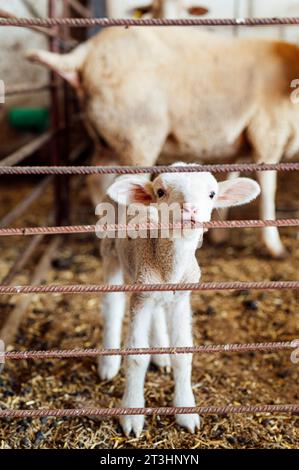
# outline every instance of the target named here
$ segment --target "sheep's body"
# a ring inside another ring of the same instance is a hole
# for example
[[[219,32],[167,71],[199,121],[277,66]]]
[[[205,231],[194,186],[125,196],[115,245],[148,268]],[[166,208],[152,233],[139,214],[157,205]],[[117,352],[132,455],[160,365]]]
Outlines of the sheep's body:
[[[197,158],[201,161],[208,162],[232,158],[243,157],[248,145],[255,162],[276,163],[284,157],[291,157],[299,151],[299,108],[290,99],[292,80],[299,77],[299,47],[285,42],[246,38],[232,39],[220,37],[190,28],[111,28],[105,30],[69,55],[61,56],[41,51],[31,53],[29,57],[56,70],[76,87],[86,112],[86,124],[98,147],[93,163],[102,164],[103,147],[99,147],[99,138],[104,139],[123,165],[154,165],[162,152],[176,158]],[[275,219],[276,172],[259,173],[263,196],[261,210],[263,219]],[[276,227],[267,227],[263,231],[266,244],[275,257],[285,253]],[[102,194],[94,192],[94,202],[100,202]]]
[[[135,284],[195,283],[199,281],[201,273],[196,258],[195,253],[203,234],[203,228],[189,229],[178,236],[171,232],[166,239],[163,231],[155,234],[154,238],[149,237],[145,238],[103,238],[101,248],[104,265],[105,281],[110,284],[120,284],[125,281]],[[151,182],[144,176],[119,177],[108,190],[108,195],[123,206],[138,202],[145,204],[165,202],[168,209],[176,203],[180,219],[187,216],[198,223],[210,220],[213,207],[220,207],[248,202],[259,193],[258,185],[253,181],[245,179],[236,179],[231,182],[218,183],[210,173],[198,174],[162,174]],[[192,346],[190,291],[164,293],[150,292],[133,293],[130,300],[130,332],[128,344],[129,348],[164,347],[171,346],[175,347]],[[159,366],[172,366],[175,383],[174,406],[191,407],[195,405],[191,382],[191,372],[192,354],[157,356],[153,358]],[[103,300],[104,330],[104,348],[119,348],[121,339],[121,327],[125,309],[125,297],[123,293],[106,293]],[[123,406],[129,408],[144,407],[144,381],[150,358],[147,354],[142,356],[128,356],[127,365],[126,387],[123,400]],[[118,372],[120,365],[120,356],[105,356],[99,361],[99,372],[102,379],[112,379]],[[143,428],[144,416],[123,416],[121,422],[127,436],[133,431],[138,437]],[[141,214],[137,222],[134,213],[134,224],[148,222],[161,222],[162,204],[150,208],[146,215]],[[199,418],[196,414],[176,416],[178,423],[193,432],[199,425]],[[110,199],[115,214],[118,214],[117,205]],[[175,216],[171,212],[169,222],[176,222]],[[127,224],[133,223],[132,216],[127,218]]]
[[[201,160],[220,159],[239,155],[242,148],[244,132],[256,152],[255,158],[259,161],[270,162],[280,151],[289,157],[299,150],[298,109],[290,100],[290,83],[299,73],[299,50],[297,46],[276,41],[245,39],[229,39],[184,29],[159,29],[141,28],[128,31],[112,29],[104,31],[90,50],[83,67],[83,86],[88,91],[87,112],[90,120],[95,123],[97,131],[116,151],[121,161],[126,164],[153,164],[160,153],[169,153],[177,157],[196,157]]]

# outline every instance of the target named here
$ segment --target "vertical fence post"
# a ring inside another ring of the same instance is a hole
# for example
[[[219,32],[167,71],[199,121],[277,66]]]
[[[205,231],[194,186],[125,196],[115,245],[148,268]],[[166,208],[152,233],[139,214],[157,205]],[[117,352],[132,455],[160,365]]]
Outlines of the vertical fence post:
[[[68,177],[64,175],[55,177],[54,187],[55,209],[55,223],[59,225],[69,224],[69,198]],[[51,124],[54,131],[58,129],[61,125],[61,103],[60,101],[65,93],[65,89],[61,85],[61,81],[57,74],[51,72],[51,80],[55,86],[51,88]],[[51,154],[51,163],[56,166],[66,164],[67,162],[68,150],[67,145],[62,145],[61,131],[54,135],[50,148]],[[56,0],[48,0],[48,15],[50,18],[56,16]],[[58,40],[54,37],[50,37],[50,48],[51,52],[60,53],[60,46]]]
[[[69,163],[71,139],[70,132],[70,112],[69,108],[70,102],[70,87],[68,83],[64,80],[63,87],[63,117],[65,130],[64,133],[64,137],[62,145],[62,159],[63,165],[68,165]],[[70,222],[70,177],[66,176],[63,181],[64,191],[62,195],[63,209],[63,215],[64,223],[69,224]],[[62,36],[66,43],[71,39],[71,29],[69,26],[65,26],[62,31]],[[63,2],[63,16],[67,18],[70,17],[70,7],[68,2]]]
[[[89,0],[89,6],[91,10],[92,14],[92,16],[97,18],[106,17],[107,15],[107,7],[106,3],[108,3],[108,9],[109,7],[109,2],[100,2],[96,0]],[[89,28],[87,32],[87,33],[89,37],[94,35],[100,31],[102,27],[95,26],[97,27]]]

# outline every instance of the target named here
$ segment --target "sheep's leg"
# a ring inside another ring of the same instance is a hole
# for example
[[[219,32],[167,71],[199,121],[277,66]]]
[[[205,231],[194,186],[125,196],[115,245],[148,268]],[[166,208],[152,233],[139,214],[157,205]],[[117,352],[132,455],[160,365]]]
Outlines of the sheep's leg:
[[[121,342],[121,337],[122,323],[125,311],[125,303],[126,305],[125,293],[121,292],[119,293],[107,293],[103,295],[102,311],[104,322],[103,347],[109,349],[120,348]],[[99,359],[98,368],[99,374],[102,380],[111,380],[119,371],[121,363],[121,356],[104,356]],[[123,273],[118,261],[116,258],[107,256],[108,257],[104,257],[104,263],[105,283],[114,285],[117,284],[123,284]]]
[[[144,384],[146,372],[149,364],[150,355],[127,356],[126,381],[125,390],[122,402],[122,406],[126,408],[144,407],[145,403],[144,396]],[[149,347],[149,338],[151,321],[152,305],[148,298],[145,299],[137,295],[133,295],[131,301],[131,310],[132,320],[128,348],[144,348]],[[129,415],[120,417],[120,422],[124,432],[128,437],[132,431],[138,438],[143,430],[144,422],[144,415]]]
[[[163,308],[157,306],[152,313],[151,338],[151,346],[159,348],[162,347],[169,347],[169,337],[167,327],[166,317],[165,312]],[[151,359],[156,366],[160,368],[165,368],[165,372],[170,372],[171,364],[169,355],[163,354],[165,355],[153,355]]]
[[[96,208],[98,204],[102,203],[105,196],[108,188],[113,182],[115,175],[100,175],[94,174],[96,175],[89,175],[87,178],[87,185],[92,204]]]
[[[281,126],[281,112],[285,109],[286,101],[278,102],[274,101],[272,105],[264,109],[262,107],[253,118],[247,130],[247,134],[249,141],[253,148],[253,158],[256,163],[260,163],[275,164],[280,162],[288,146],[292,134],[289,126]],[[260,208],[260,218],[267,220],[276,219],[276,205],[275,205],[277,181],[277,171],[264,172],[257,172],[258,179],[261,187]],[[276,258],[283,258],[287,253],[281,241],[278,228],[276,227],[264,227],[262,231],[263,240],[270,254]]]
[[[276,220],[276,208],[275,201],[277,181],[277,171],[266,171],[264,172],[258,172],[258,178],[260,183],[261,189],[260,211],[260,215],[263,220]],[[287,253],[281,241],[278,229],[277,227],[265,227],[262,229],[263,233],[263,239],[266,246],[272,256],[276,258],[283,258]]]
[[[172,304],[172,308],[168,310],[168,323],[170,334],[170,338],[171,346],[176,347],[193,346],[192,333],[192,316],[189,293],[182,294],[176,294],[177,300]],[[195,407],[195,401],[191,384],[192,364],[192,354],[179,354],[175,355],[171,355],[171,362],[173,370],[173,374],[175,383],[174,400],[174,406],[183,407]],[[200,426],[200,419],[198,414],[180,414],[175,416],[178,424],[186,428],[192,433]]]
[[[112,183],[115,178],[115,175],[103,175],[96,174],[87,176],[87,185],[90,197],[93,204],[95,208],[102,202],[106,194],[107,189]],[[91,164],[94,166],[108,166],[119,165],[119,162],[117,161],[115,152],[109,148],[101,147],[102,148],[97,148],[91,160]]]
[[[213,242],[217,245],[218,245],[222,244],[226,242],[229,236],[229,229],[213,229],[211,232],[211,238]],[[218,219],[221,220],[227,220],[228,218],[229,212],[229,208],[223,208],[225,209],[221,209],[217,210],[219,216]],[[228,176],[227,180],[231,180],[240,176],[240,172],[231,172]]]

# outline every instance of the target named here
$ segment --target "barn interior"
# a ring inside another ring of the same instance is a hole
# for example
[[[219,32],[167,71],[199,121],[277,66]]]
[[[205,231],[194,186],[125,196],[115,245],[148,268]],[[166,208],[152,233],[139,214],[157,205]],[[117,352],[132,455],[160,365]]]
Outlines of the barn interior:
[[[99,28],[80,28],[60,27],[49,29],[0,27],[1,56],[0,79],[5,86],[4,99],[0,103],[0,166],[90,165],[93,145],[84,125],[84,114],[72,89],[57,75],[25,60],[25,50],[36,48],[64,52],[97,33]],[[116,419],[95,417],[22,419],[1,418],[0,448],[119,449],[137,448],[168,449],[221,449],[251,448],[296,449],[299,443],[299,414],[257,414],[205,416],[200,430],[193,435],[175,425],[174,417],[156,416],[147,418],[145,430],[140,438],[124,436]],[[30,294],[24,295],[0,295],[0,339],[4,339],[6,351],[14,351],[89,348],[100,348],[102,343],[101,295]],[[207,291],[192,293],[194,344],[264,343],[299,339],[298,290],[249,291]],[[79,408],[89,407],[110,408],[119,406],[124,388],[124,369],[111,381],[100,381],[95,358],[6,361],[0,376],[0,409]],[[212,355],[194,354],[192,381],[197,404],[209,406],[298,403],[299,364],[290,361],[290,351],[227,353]],[[7,286],[54,284],[103,284],[103,269],[98,238],[92,233],[61,235],[1,236],[0,285]],[[84,175],[44,176],[43,175],[0,175],[0,229],[12,228],[95,224],[96,218]],[[260,228],[231,229],[227,242],[216,246],[207,234],[198,256],[204,282],[255,281],[298,281],[299,237],[298,226],[279,228],[288,255],[281,259],[272,259],[263,246]],[[106,1],[12,0],[8,3],[0,0],[0,18],[25,17],[87,18],[92,17],[129,18],[148,13],[148,1]],[[299,15],[299,5],[293,2],[205,0],[196,12],[186,10],[185,16],[192,18],[286,17]],[[279,172],[276,219],[299,219],[299,195],[298,172]],[[170,374],[151,365],[146,379],[145,396],[148,407],[166,407],[172,404],[173,382]],[[299,42],[299,26],[278,26],[247,28],[243,26],[208,28],[212,34],[261,36]],[[228,217],[232,220],[259,220],[257,201],[249,206],[233,209]],[[128,333],[129,319],[127,314],[123,336],[123,347]],[[245,176],[255,177],[253,173],[244,172]]]

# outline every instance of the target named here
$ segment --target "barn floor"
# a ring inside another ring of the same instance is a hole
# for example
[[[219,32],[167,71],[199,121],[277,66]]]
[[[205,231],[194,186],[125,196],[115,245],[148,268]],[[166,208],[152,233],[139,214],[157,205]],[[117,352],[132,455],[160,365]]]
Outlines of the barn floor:
[[[207,416],[203,418],[201,430],[192,435],[177,427],[173,418],[158,417],[147,419],[145,431],[140,439],[123,437],[116,420],[70,419],[2,420],[0,428],[0,448],[210,448],[299,448],[299,416],[261,414],[254,416]],[[256,292],[235,292],[193,294],[194,326],[195,344],[290,340],[299,337],[298,291]],[[289,352],[194,356],[193,385],[197,403],[206,405],[299,403],[299,365],[292,364]],[[62,360],[7,362],[0,378],[0,407],[27,408],[32,409],[45,407],[66,408],[85,406],[111,407],[119,405],[124,385],[123,370],[111,383],[99,381],[95,360]],[[101,343],[101,320],[99,315],[100,297],[95,295],[81,296],[42,296],[36,295],[23,321],[14,345],[15,349],[39,349],[85,347],[98,347]],[[206,240],[199,256],[203,272],[202,281],[257,280],[298,280],[299,244],[296,229],[281,229],[284,242],[291,254],[286,260],[274,261],[261,254],[260,230],[231,230],[230,243],[222,247],[214,247]],[[98,252],[98,241],[91,236],[69,236],[62,247],[47,282],[58,283],[102,283],[101,261]],[[148,406],[167,406],[171,404],[173,385],[171,377],[151,368],[148,374],[145,392]],[[0,217],[9,211],[33,186],[35,181],[29,179],[2,181],[0,187]],[[5,275],[28,241],[20,238],[1,238],[0,279]],[[281,175],[278,207],[294,207],[299,198],[298,174]],[[73,198],[74,215],[72,223],[87,223],[95,221],[84,184],[79,197]],[[26,217],[19,221],[19,225],[44,225],[45,214],[51,206],[51,192],[47,192]],[[1,324],[18,301],[17,297],[0,297],[0,320]],[[35,256],[29,267],[14,279],[14,284],[29,283],[30,274],[39,257]],[[248,218],[257,216],[256,207],[232,213],[230,218],[239,217]],[[279,214],[286,217],[290,214]]]

